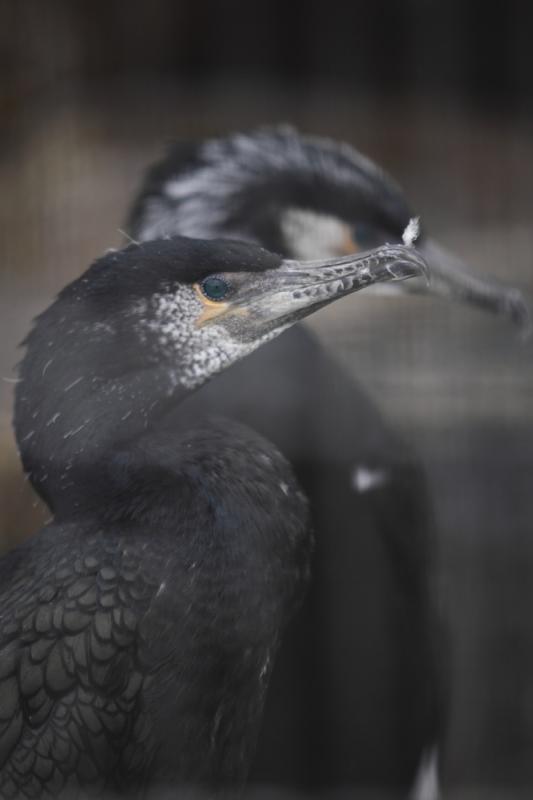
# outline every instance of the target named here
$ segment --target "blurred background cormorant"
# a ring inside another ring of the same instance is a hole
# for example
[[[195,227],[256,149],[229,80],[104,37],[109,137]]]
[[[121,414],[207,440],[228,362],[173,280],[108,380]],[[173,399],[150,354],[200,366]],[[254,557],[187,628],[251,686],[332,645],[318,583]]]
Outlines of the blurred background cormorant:
[[[206,386],[179,412],[194,417],[224,406],[225,415],[247,423],[271,439],[290,460],[311,501],[318,553],[311,591],[299,617],[285,641],[276,666],[253,776],[257,780],[317,787],[350,785],[405,793],[443,732],[445,695],[445,648],[431,590],[433,536],[427,490],[419,461],[384,420],[365,393],[308,330],[298,326],[227,372],[215,386]],[[413,213],[402,191],[386,173],[347,144],[300,134],[287,126],[192,143],[176,144],[149,172],[132,208],[127,229],[133,239],[142,241],[165,235],[224,237],[256,242],[289,258],[333,257],[400,239]],[[382,286],[430,291],[492,310],[522,324],[528,319],[520,293],[469,274],[460,262],[423,235],[415,243],[431,262],[431,281],[416,280]],[[332,674],[337,674],[338,689],[331,693]]]
[[[310,545],[306,504],[289,465],[273,445],[249,429],[219,415],[192,428],[169,413],[194,389],[316,309],[375,282],[400,280],[424,273],[425,264],[412,247],[386,247],[360,255],[305,263],[288,261],[248,243],[199,241],[178,237],[111,251],[65,289],[39,319],[28,337],[17,389],[15,423],[24,469],[55,515],[51,524],[0,561],[0,795],[11,798],[119,792],[129,797],[143,795],[160,785],[204,787],[216,792],[240,787],[246,775],[279,636],[299,597],[308,572]]]
[[[173,145],[163,159],[150,169],[131,209],[128,230],[134,239],[145,240],[175,234],[204,238],[226,237],[255,242],[290,257],[306,259],[338,255],[378,246],[388,241],[400,241],[413,212],[399,185],[381,168],[348,144],[321,137],[300,135],[288,125],[199,142],[189,142]],[[423,292],[445,296],[506,316],[527,331],[530,324],[528,309],[520,291],[471,273],[461,260],[441,247],[423,232],[417,236],[416,244],[431,265],[431,281],[412,281],[382,288],[396,291]]]

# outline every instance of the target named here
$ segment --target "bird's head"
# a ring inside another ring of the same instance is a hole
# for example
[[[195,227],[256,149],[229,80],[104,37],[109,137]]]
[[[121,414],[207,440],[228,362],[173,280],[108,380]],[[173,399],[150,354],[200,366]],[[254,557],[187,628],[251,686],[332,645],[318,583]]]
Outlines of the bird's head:
[[[349,145],[317,137],[300,135],[291,128],[279,127],[205,141],[194,147],[174,147],[166,158],[152,169],[133,207],[129,226],[131,235],[139,241],[176,234],[206,238],[226,237],[254,242],[292,259],[332,258],[402,241],[402,235],[413,213],[403,192],[391,177]],[[447,296],[507,316],[524,330],[529,324],[528,309],[519,291],[471,274],[459,259],[435,244],[423,229],[415,243],[433,271],[431,284],[415,280],[398,286],[402,289]]]
[[[180,398],[307,315],[348,294],[380,282],[394,282],[424,274],[427,266],[414,248],[398,245],[338,258],[307,262],[286,260],[252,244],[224,240],[210,241],[176,237],[144,243],[106,254],[59,294],[55,302],[41,315],[27,339],[27,352],[22,362],[16,395],[15,426],[22,458],[35,486],[52,506],[45,484],[68,490],[73,484],[72,469],[97,464],[112,445],[137,437]]]
[[[130,246],[119,252],[111,252],[97,262],[79,279],[62,291],[52,311],[55,320],[61,320],[60,328],[71,333],[57,347],[73,347],[82,356],[87,350],[94,352],[103,377],[118,375],[137,368],[138,361],[147,369],[153,364],[168,370],[174,386],[194,388],[307,315],[343,296],[377,283],[394,282],[426,274],[425,262],[412,247],[386,245],[380,248],[346,256],[307,261],[288,260],[249,243],[226,240],[197,240],[182,236]]]

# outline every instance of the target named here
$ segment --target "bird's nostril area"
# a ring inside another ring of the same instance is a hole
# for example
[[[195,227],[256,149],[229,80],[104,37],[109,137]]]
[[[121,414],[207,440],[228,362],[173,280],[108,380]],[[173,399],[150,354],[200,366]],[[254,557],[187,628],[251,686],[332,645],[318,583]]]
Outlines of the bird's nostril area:
[[[395,278],[403,278],[412,276],[419,273],[418,271],[413,263],[405,259],[399,259],[386,266],[387,272]]]

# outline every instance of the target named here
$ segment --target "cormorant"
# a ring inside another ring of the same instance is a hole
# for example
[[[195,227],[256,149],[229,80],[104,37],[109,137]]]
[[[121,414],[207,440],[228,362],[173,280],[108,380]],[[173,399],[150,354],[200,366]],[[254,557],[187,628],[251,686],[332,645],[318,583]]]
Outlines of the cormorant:
[[[306,503],[288,463],[273,445],[249,428],[218,415],[191,427],[175,413],[185,397],[216,373],[229,367],[306,315],[344,295],[376,282],[398,280],[424,273],[425,263],[412,247],[389,246],[355,256],[304,263],[289,261],[247,243],[172,238],[109,252],[66,288],[39,318],[27,339],[16,395],[15,426],[24,468],[55,516],[38,534],[0,560],[0,796],[10,798],[119,792],[129,797],[143,795],[160,784],[203,786],[216,792],[240,786],[246,775],[279,636],[298,601],[307,577],[310,547]]]
[[[443,730],[446,683],[440,622],[434,611],[429,587],[432,544],[429,502],[421,466],[408,447],[388,427],[361,387],[353,382],[306,328],[298,325],[222,375],[216,385],[205,385],[179,412],[193,422],[197,415],[223,408],[226,416],[244,422],[273,441],[291,462],[310,500],[318,550],[312,587],[299,618],[284,641],[276,665],[252,777],[268,782],[288,782],[309,787],[351,785],[406,791],[411,786],[424,753],[431,749]],[[176,233],[207,238],[223,236],[257,243],[288,258],[331,257],[400,239],[413,213],[400,188],[386,173],[350,146],[279,127],[172,146],[166,157],[149,170],[131,211],[127,230],[135,241]],[[397,288],[446,295],[510,317],[525,327],[529,315],[519,292],[468,274],[460,261],[437,246],[423,231],[416,243],[431,265],[431,282],[413,280],[397,284]]]
[[[128,232],[134,239],[141,240],[176,234],[202,238],[224,237],[254,242],[291,258],[306,259],[338,255],[378,246],[389,241],[400,242],[409,220],[415,216],[401,188],[387,173],[348,144],[320,137],[300,134],[290,126],[279,126],[198,142],[179,143],[171,147],[166,156],[149,170],[129,213]],[[460,259],[437,244],[422,229],[415,244],[431,267],[431,282],[418,280],[399,283],[394,290],[446,296],[507,317],[524,330],[529,330],[531,325],[529,309],[520,291],[471,273]]]

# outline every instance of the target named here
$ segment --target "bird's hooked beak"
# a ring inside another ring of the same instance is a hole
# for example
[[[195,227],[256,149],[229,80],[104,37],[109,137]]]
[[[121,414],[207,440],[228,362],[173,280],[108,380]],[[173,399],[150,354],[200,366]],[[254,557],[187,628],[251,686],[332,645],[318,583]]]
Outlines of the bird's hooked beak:
[[[428,267],[423,257],[414,247],[402,245],[385,245],[374,250],[335,258],[303,262],[292,260],[283,260],[279,267],[259,273],[246,273],[246,278],[227,302],[219,304],[220,312],[212,305],[204,313],[201,323],[216,321],[222,323],[241,339],[255,339],[285,328],[322,307],[344,296],[378,283],[404,280],[415,277],[428,278]],[[231,282],[232,275],[222,276]]]
[[[417,249],[427,263],[431,273],[431,283],[420,281],[412,281],[404,288],[409,292],[427,292],[469,304],[479,308],[505,317],[518,327],[524,338],[531,334],[533,327],[530,310],[522,293],[518,289],[499,284],[494,281],[472,275],[465,264],[457,257],[430,239],[415,244]]]

